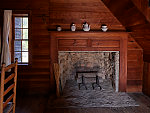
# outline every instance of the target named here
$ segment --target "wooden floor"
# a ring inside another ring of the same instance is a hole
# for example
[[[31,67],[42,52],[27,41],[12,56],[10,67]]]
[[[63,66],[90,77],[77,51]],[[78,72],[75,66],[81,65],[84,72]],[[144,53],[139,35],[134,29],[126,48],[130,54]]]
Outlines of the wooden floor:
[[[48,95],[47,97],[45,96],[21,96],[17,97],[17,100],[16,113],[150,113],[150,98],[146,96],[141,93],[129,93],[130,96],[137,101],[137,103],[141,106],[136,107],[132,107],[118,108],[64,108],[54,109],[50,109],[47,105],[49,99]]]
[[[45,107],[48,100],[48,97],[44,96],[35,95],[32,95],[28,96],[17,96],[16,109],[16,113],[44,113]]]

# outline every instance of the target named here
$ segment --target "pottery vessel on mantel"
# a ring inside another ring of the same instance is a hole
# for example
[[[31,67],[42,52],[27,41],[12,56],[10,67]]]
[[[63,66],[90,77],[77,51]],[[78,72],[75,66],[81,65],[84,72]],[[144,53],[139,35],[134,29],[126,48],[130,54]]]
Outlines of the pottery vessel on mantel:
[[[85,22],[83,25],[83,31],[90,31],[90,25],[89,25]]]
[[[108,29],[107,25],[103,24],[101,26],[101,30],[104,32],[106,32]]]
[[[76,26],[73,22],[71,25],[71,31],[75,31],[76,30]]]
[[[62,30],[61,26],[57,26],[57,31],[61,31]]]

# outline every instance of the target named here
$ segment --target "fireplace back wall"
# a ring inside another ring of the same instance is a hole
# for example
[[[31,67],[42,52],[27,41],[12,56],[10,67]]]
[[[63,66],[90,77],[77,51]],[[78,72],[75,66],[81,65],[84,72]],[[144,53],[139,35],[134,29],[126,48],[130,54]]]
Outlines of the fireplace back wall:
[[[95,71],[99,72],[97,74],[99,78],[100,82],[102,82],[107,79],[111,79],[113,84],[114,84],[114,90],[115,88],[117,92],[118,91],[119,73],[119,52],[105,52],[99,51],[101,52],[95,51],[74,51],[70,52],[64,51],[60,51],[59,53],[58,51],[58,55],[59,63],[60,67],[61,81],[62,88],[64,88],[66,81],[66,80],[75,79],[76,73],[76,72],[80,70],[81,71],[86,71],[86,70],[90,71]]]

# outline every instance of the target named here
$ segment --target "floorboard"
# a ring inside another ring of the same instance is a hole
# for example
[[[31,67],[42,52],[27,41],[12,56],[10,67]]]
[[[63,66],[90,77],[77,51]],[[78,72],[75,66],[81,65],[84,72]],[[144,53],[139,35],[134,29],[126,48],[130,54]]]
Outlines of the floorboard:
[[[27,96],[17,96],[17,100],[16,113],[150,113],[150,98],[141,93],[129,93],[129,94],[132,98],[136,100],[136,102],[141,106],[135,107],[131,107],[109,108],[101,108],[103,107],[97,108],[58,108],[51,108],[51,109],[47,106],[48,100],[51,100],[52,98],[52,96],[48,97],[49,96],[39,96],[35,95]]]
[[[45,108],[47,103],[48,98],[47,96],[33,95],[28,95],[24,96],[17,96],[16,109],[16,113],[44,113]]]

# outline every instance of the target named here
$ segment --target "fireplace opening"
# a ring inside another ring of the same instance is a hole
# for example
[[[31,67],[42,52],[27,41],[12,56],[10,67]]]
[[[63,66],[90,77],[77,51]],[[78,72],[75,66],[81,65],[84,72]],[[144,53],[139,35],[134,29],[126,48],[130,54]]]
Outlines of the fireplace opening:
[[[65,85],[67,80],[75,80],[78,85],[79,90],[96,90],[94,89],[101,90],[112,90],[118,92],[119,88],[119,51],[59,51],[58,54],[58,59],[60,67],[60,72],[61,88],[63,89]]]

